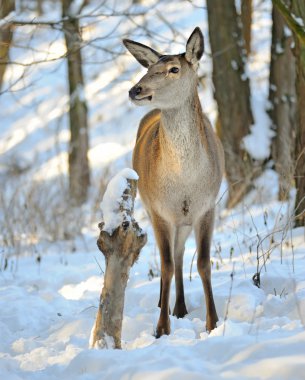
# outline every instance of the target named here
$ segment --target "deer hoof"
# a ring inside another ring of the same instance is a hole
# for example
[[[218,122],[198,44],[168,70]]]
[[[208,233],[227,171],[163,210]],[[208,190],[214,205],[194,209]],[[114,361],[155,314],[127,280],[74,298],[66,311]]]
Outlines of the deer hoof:
[[[161,337],[163,335],[169,335],[170,333],[170,321],[168,320],[165,324],[161,324],[159,321],[156,331],[155,336],[157,339]]]
[[[177,317],[178,318],[183,318],[186,314],[187,316],[188,312],[184,303],[183,304],[179,303],[179,304],[176,303],[173,311],[173,315]]]
[[[209,333],[214,329],[217,327],[218,318],[216,316],[216,318],[212,320],[212,319],[207,318],[206,327],[206,331]]]

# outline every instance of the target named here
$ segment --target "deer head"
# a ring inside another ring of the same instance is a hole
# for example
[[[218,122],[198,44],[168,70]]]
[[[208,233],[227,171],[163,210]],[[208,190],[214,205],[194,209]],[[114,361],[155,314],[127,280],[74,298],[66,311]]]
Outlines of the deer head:
[[[141,65],[148,69],[147,73],[140,80],[129,92],[129,96],[133,103],[137,105],[150,105],[162,109],[179,107],[190,95],[194,88],[196,88],[198,63],[204,51],[204,41],[202,33],[199,27],[196,27],[187,41],[185,53],[174,55],[163,55],[151,48],[135,41],[124,39],[123,42],[125,46]]]

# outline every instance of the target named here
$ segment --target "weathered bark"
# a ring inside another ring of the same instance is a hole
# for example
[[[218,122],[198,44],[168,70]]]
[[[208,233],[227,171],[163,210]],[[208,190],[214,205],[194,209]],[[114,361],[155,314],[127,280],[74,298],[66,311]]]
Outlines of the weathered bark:
[[[243,35],[247,54],[248,56],[251,52],[251,37],[252,17],[252,0],[242,0],[241,3],[241,18],[243,30]]]
[[[272,127],[276,134],[273,140],[272,147],[272,155],[275,165],[276,170],[279,175],[279,200],[284,200],[288,199],[290,189],[293,185],[294,173],[294,151],[295,139],[296,117],[296,92],[295,88],[296,72],[295,59],[291,49],[294,39],[292,34],[279,11],[274,7],[272,11],[272,19],[273,21],[272,30],[271,60],[270,67],[269,92],[269,99],[271,107],[269,112],[272,122]]]
[[[2,86],[7,63],[9,59],[9,51],[13,36],[13,32],[12,25],[9,23],[0,28],[0,91]],[[6,0],[0,3],[0,20],[9,15],[13,11],[15,10],[15,0]]]
[[[296,78],[297,106],[297,122],[296,135],[295,156],[296,160],[295,177],[296,187],[297,191],[295,204],[296,226],[305,226],[305,40],[296,35],[296,46],[295,50],[296,64],[296,69],[297,73]],[[292,0],[292,11],[295,16],[301,19],[305,26],[305,4],[304,0]]]
[[[207,0],[210,43],[213,57],[213,80],[215,88],[215,97],[218,105],[219,117],[219,123],[218,128],[225,152],[226,168],[226,172],[229,188],[229,194],[228,207],[232,207],[241,200],[244,195],[249,191],[254,173],[253,162],[250,156],[241,146],[242,140],[250,131],[250,126],[253,122],[253,118],[250,103],[250,94],[249,81],[244,71],[243,54],[244,46],[235,6],[234,0],[227,0],[225,7],[222,0]]]
[[[96,320],[91,334],[90,343],[91,348],[121,348],[121,336],[125,291],[129,275],[130,269],[139,256],[140,251],[146,242],[147,237],[133,217],[133,209],[134,199],[136,195],[136,180],[126,179],[129,185],[124,192],[120,209],[124,216],[122,224],[114,230],[112,234],[107,231],[103,230],[103,223],[100,224],[101,231],[97,243],[99,248],[106,258],[106,267],[104,280],[104,284],[101,296]]]
[[[88,158],[88,150],[89,146],[88,131],[87,106],[84,91],[84,81],[82,67],[82,61],[81,50],[82,42],[78,19],[69,13],[72,0],[62,0],[62,9],[63,17],[68,18],[64,21],[63,26],[67,50],[68,77],[69,81],[70,106],[69,113],[71,138],[70,136],[69,159],[69,181],[70,195],[73,201],[77,204],[81,204],[86,200],[88,188],[90,183],[90,172]]]

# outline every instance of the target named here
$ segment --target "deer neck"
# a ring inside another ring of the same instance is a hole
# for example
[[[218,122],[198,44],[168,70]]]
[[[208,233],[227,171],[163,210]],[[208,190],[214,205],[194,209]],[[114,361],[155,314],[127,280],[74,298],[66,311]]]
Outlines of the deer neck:
[[[168,109],[161,109],[161,129],[160,137],[162,140],[162,144],[163,149],[170,150],[175,156],[183,158],[189,158],[198,153],[198,147],[202,146],[203,132],[203,114],[198,94],[196,89],[183,104],[179,107]]]

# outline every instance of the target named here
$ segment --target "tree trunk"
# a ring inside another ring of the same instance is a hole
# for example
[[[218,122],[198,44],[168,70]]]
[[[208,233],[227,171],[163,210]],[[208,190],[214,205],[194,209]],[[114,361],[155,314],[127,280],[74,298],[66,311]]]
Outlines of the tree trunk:
[[[80,205],[86,200],[88,188],[90,183],[90,172],[88,158],[88,147],[89,149],[88,134],[87,107],[84,90],[84,83],[82,67],[81,45],[82,43],[78,19],[70,15],[70,6],[73,0],[62,0],[62,9],[63,17],[67,17],[63,24],[65,38],[67,50],[68,76],[69,82],[70,106],[69,114],[70,122],[70,131],[71,135],[70,139],[69,158],[69,180],[70,196],[75,204]]]
[[[6,67],[6,63],[8,62],[9,58],[9,51],[13,36],[12,26],[8,23],[0,28],[0,90],[1,90]],[[15,0],[6,0],[0,4],[0,20],[9,15],[13,11],[15,10]]]
[[[296,61],[296,81],[297,103],[297,122],[296,135],[295,156],[296,160],[295,179],[297,192],[295,204],[296,226],[305,226],[305,41],[297,35],[295,36],[296,43],[295,53]],[[305,4],[304,0],[292,0],[292,10],[295,17],[300,18],[305,26]]]
[[[241,30],[238,26],[238,17],[236,11],[234,0],[226,0],[226,6],[223,5],[223,0],[207,0],[210,43],[213,57],[213,80],[215,88],[215,97],[218,105],[220,137],[224,146],[226,163],[226,172],[229,188],[229,194],[228,207],[232,207],[241,200],[244,195],[249,191],[254,173],[252,160],[248,153],[241,146],[242,140],[250,131],[250,126],[253,122],[253,118],[250,103],[250,94],[249,81],[244,71],[243,54],[243,39],[241,34]]]
[[[96,320],[91,333],[90,344],[90,348],[121,348],[121,337],[123,314],[125,291],[129,275],[130,269],[139,256],[140,251],[146,242],[147,237],[133,217],[134,201],[137,187],[136,180],[127,179],[127,187],[122,196],[119,209],[122,214],[122,223],[112,232],[103,229],[105,224],[99,224],[101,230],[99,238],[97,242],[99,248],[106,258],[106,268],[103,288],[101,296]]]
[[[279,174],[279,200],[284,200],[288,199],[290,189],[293,184],[294,174],[294,153],[296,120],[296,92],[295,88],[296,72],[295,59],[291,50],[291,47],[294,42],[292,33],[288,27],[279,11],[274,7],[272,11],[272,18],[273,22],[272,29],[272,40],[269,87],[270,115],[274,130],[276,134],[272,144],[272,156],[274,160],[277,173]]]
[[[243,29],[243,35],[247,54],[248,56],[251,52],[251,37],[252,17],[252,0],[242,0],[241,3],[241,18]]]

